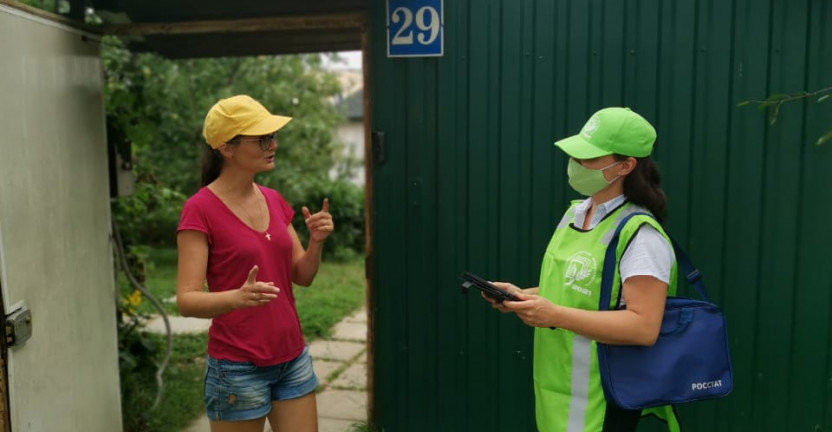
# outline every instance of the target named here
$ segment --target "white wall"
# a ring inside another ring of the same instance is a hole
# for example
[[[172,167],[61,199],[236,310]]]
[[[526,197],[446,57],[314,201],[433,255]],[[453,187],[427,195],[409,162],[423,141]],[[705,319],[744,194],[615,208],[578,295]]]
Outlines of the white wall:
[[[33,336],[23,347],[9,350],[10,411],[13,431],[122,431],[116,334],[113,272],[110,243],[108,183],[101,69],[98,41],[83,41],[81,33],[0,4],[0,176],[0,274],[6,313],[22,301],[33,313]]]
[[[362,122],[358,121],[349,121],[341,124],[337,126],[336,135],[345,145],[341,152],[345,155],[351,155],[358,159],[358,164],[355,168],[351,181],[355,184],[363,186],[365,184],[364,173],[364,167],[362,163],[364,159],[364,126]]]

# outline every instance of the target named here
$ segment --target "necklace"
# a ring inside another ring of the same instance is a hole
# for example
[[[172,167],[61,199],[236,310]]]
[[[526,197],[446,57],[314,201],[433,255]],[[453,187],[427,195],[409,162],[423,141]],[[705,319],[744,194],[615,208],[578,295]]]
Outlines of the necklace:
[[[268,230],[268,224],[264,225],[264,219],[266,212],[264,208],[264,203],[265,199],[255,186],[252,184],[254,190],[255,198],[258,202],[258,214],[256,220],[246,208],[238,202],[229,200],[234,206],[241,210],[247,216],[251,226],[257,232],[259,227],[263,227],[264,236],[267,240],[271,241],[271,236]]]
[[[260,198],[258,201],[260,212],[260,217],[264,217],[269,214],[265,204],[265,198],[259,188],[255,188],[256,191]],[[272,237],[268,231],[270,224],[268,220],[267,220],[263,229],[265,238],[270,241]],[[261,222],[261,226],[263,226],[262,221]]]

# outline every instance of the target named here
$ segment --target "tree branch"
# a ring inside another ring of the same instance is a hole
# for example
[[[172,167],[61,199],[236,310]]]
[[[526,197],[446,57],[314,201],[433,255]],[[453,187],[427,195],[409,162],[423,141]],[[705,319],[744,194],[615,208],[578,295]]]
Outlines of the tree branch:
[[[832,86],[812,92],[803,92],[790,95],[780,94],[771,95],[767,100],[749,100],[741,102],[740,106],[752,103],[770,105],[775,103],[780,104],[806,98],[809,98],[818,95],[822,95],[828,93],[832,93]]]

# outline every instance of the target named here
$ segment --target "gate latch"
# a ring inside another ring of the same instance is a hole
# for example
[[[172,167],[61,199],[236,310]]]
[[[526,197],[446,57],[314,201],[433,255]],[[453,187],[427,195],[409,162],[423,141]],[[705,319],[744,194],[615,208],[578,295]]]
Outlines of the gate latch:
[[[5,325],[5,334],[7,347],[18,347],[23,345],[31,337],[32,331],[32,317],[30,309],[21,308],[6,316]]]

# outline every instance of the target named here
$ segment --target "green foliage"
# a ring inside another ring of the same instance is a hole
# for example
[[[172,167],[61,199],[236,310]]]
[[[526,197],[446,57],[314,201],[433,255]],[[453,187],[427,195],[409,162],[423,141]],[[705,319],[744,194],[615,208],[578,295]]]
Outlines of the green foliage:
[[[832,86],[812,92],[803,91],[791,94],[778,93],[770,95],[764,100],[747,100],[739,102],[736,106],[740,107],[755,104],[760,111],[767,111],[769,125],[773,126],[779,117],[780,111],[783,104],[787,103],[811,98],[817,96],[816,104],[826,101],[832,94]],[[832,140],[832,129],[817,139],[816,145],[822,145],[827,141]]]
[[[157,390],[155,378],[157,367],[156,359],[160,354],[162,345],[142,332],[143,315],[137,313],[136,309],[141,303],[141,295],[122,280],[120,284],[120,298],[118,316],[118,333],[119,371],[120,375],[123,422],[126,430],[135,431],[144,430],[145,422],[140,415],[133,415],[134,410],[145,411],[153,404]]]
[[[118,334],[119,350],[119,368],[122,375],[133,373],[155,372],[156,368],[155,363],[153,360],[160,348],[151,342],[141,333],[140,320],[130,317],[121,321]]]
[[[204,362],[207,333],[197,335],[176,335],[173,342],[174,350],[169,365],[164,374],[162,399],[156,409],[150,410],[156,395],[155,367],[136,370],[122,376],[122,404],[123,424],[125,432],[179,432],[202,412]],[[154,335],[143,336],[151,345],[160,347],[164,345],[164,336]]]
[[[65,9],[68,9],[69,5],[67,0],[16,0],[20,3],[40,9],[51,12],[55,13],[60,12]]]
[[[293,182],[288,184],[281,192],[294,209],[293,224],[303,245],[307,244],[309,235],[301,210],[303,206],[307,206],[312,214],[321,209],[324,198],[329,198],[330,209],[335,225],[335,231],[325,240],[323,253],[325,258],[343,261],[359,255],[364,249],[364,192],[363,188],[345,181],[336,181],[325,179],[313,179],[307,183]]]
[[[360,422],[352,424],[347,432],[377,432],[378,428],[372,423],[364,421],[365,422]]]
[[[832,140],[832,131],[829,131],[819,138],[816,142],[817,145],[821,145],[825,143],[827,141]]]
[[[133,145],[134,168],[137,174],[135,195],[114,201],[113,213],[128,244],[174,245],[179,213],[186,197],[194,193],[200,185],[200,158],[206,146],[202,136],[202,126],[205,113],[218,99],[238,94],[250,94],[273,112],[295,117],[278,135],[278,149],[274,171],[259,174],[256,181],[280,191],[299,213],[302,204],[318,209],[323,195],[338,203],[334,215],[338,229],[325,248],[325,256],[343,258],[363,249],[363,195],[356,186],[328,181],[328,173],[333,166],[357,169],[356,165],[336,159],[335,125],[342,119],[329,100],[341,90],[335,75],[321,69],[321,55],[314,55],[184,60],[167,60],[152,54],[135,54],[127,50],[119,39],[106,36],[103,45],[106,102],[109,126],[114,135],[122,136]],[[294,225],[301,233],[304,223]],[[350,172],[342,172],[342,177],[349,177]]]
[[[291,116],[295,119],[278,134],[278,150],[274,171],[257,176],[275,185],[305,177],[324,178],[334,163],[334,127],[342,119],[329,100],[340,92],[340,86],[334,74],[321,69],[321,55],[262,56],[258,57],[181,60],[167,60],[153,54],[135,54],[126,50],[118,39],[106,37],[102,55],[106,76],[106,101],[110,118],[132,143],[138,164],[150,167],[151,173],[162,184],[190,196],[199,186],[201,153],[206,146],[202,136],[202,127],[205,114],[217,100],[237,94],[247,94],[258,100],[273,113]]]
[[[145,166],[136,165],[137,179],[133,195],[112,200],[112,212],[120,231],[124,243],[128,245],[142,245],[175,246],[175,235],[180,213],[186,197],[182,193],[165,186],[158,181]]]

